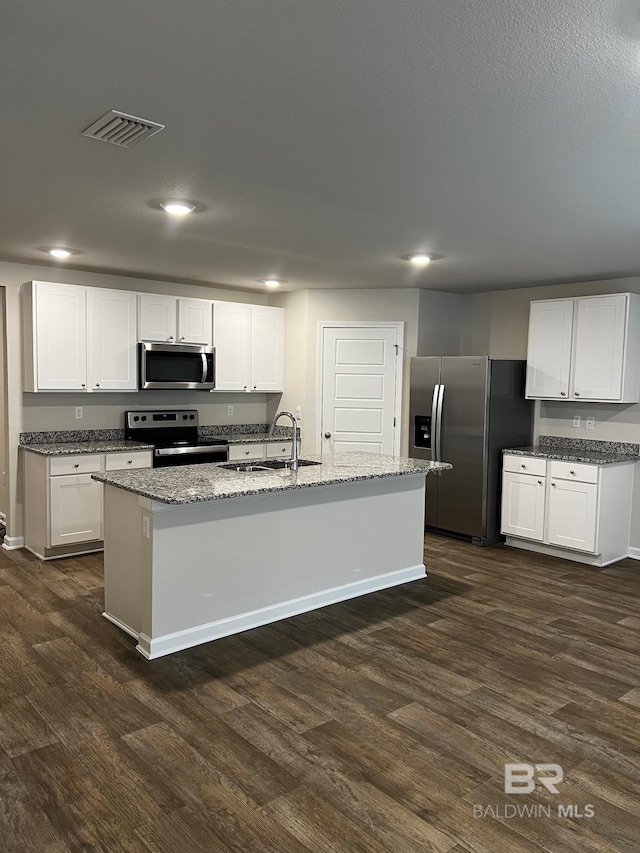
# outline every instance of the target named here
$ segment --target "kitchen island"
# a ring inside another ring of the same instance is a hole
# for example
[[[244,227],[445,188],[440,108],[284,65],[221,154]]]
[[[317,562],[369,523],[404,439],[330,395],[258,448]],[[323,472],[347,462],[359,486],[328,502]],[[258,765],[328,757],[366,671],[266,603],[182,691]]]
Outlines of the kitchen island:
[[[105,617],[138,640],[137,651],[151,659],[333,603],[424,577],[423,550],[425,476],[449,470],[450,464],[360,453],[344,453],[307,458],[322,464],[303,466],[296,472],[284,470],[245,473],[213,464],[95,474],[94,478],[104,484]]]

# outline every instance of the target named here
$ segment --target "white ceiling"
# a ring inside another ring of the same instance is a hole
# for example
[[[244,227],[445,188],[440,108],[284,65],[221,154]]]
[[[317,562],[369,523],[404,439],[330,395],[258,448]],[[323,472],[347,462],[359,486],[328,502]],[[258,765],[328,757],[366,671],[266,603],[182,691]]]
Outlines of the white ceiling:
[[[289,281],[282,289],[337,287],[423,287],[461,292],[640,273],[640,3],[627,0],[151,0],[22,0],[4,6],[0,39],[0,258],[28,262],[48,262],[38,247],[65,243],[83,252],[70,260],[79,268],[257,289],[256,279],[275,274]],[[167,125],[161,133],[130,150],[84,138],[81,130],[112,108]],[[207,206],[205,210],[177,223],[149,204],[162,197],[186,197]],[[445,256],[421,272],[397,257],[417,248]]]

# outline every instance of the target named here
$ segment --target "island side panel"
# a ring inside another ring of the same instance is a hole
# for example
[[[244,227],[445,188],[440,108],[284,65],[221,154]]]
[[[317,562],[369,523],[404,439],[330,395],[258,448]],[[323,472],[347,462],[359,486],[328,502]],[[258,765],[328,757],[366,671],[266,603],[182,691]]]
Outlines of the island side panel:
[[[151,620],[142,620],[138,649],[147,657],[155,657],[335,602],[423,577],[424,474],[370,480],[177,507],[152,502],[151,546],[153,550],[152,591],[141,581],[141,609],[151,602]],[[142,523],[141,518],[129,528],[139,540]],[[122,559],[131,560],[132,551],[121,542]],[[145,578],[145,558],[140,557],[143,568],[141,577]]]
[[[135,495],[112,486],[104,485],[104,528],[105,550],[104,558],[105,604],[104,616],[136,638],[144,630],[151,630],[152,574],[152,554],[151,539],[143,536],[143,517],[147,516],[152,525],[152,515],[143,505],[149,506],[150,502]]]

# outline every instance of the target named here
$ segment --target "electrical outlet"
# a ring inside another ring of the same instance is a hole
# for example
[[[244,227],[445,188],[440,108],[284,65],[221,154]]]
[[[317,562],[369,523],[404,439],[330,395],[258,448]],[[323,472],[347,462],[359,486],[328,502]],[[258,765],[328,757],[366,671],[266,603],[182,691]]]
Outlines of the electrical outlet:
[[[148,516],[144,515],[142,519],[142,534],[144,538],[149,539],[150,537],[150,520]]]
[[[589,430],[594,430],[595,428],[595,418],[593,417],[587,417],[586,420],[586,429]]]
[[[574,415],[573,418],[573,427],[578,429],[581,425],[581,416],[579,415]]]
[[[302,418],[302,410],[301,406],[297,405],[295,409],[295,417],[299,422]]]
[[[227,415],[229,416],[233,416],[233,405],[228,405],[227,410]]]
[[[78,419],[83,419],[83,407],[81,406],[76,406],[75,409],[75,418]]]

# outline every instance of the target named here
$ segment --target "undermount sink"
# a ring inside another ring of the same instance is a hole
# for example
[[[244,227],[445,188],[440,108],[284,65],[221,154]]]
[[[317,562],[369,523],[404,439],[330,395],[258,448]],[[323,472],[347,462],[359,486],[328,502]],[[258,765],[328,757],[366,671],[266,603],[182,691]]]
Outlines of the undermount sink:
[[[224,469],[244,473],[256,473],[262,471],[285,470],[290,469],[290,460],[269,460],[256,463],[231,463],[218,466]],[[320,462],[302,459],[298,459],[298,467],[316,465],[320,465]]]

